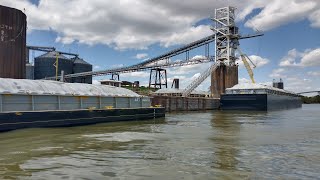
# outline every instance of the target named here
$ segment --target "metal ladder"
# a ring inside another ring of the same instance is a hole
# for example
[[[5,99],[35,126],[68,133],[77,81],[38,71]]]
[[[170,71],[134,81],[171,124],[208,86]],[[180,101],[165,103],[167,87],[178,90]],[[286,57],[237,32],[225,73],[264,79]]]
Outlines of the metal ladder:
[[[182,94],[183,97],[186,97],[190,95],[192,91],[198,87],[209,75],[210,77],[211,72],[217,68],[219,64],[215,63],[213,64],[198,77],[190,84],[185,88]]]

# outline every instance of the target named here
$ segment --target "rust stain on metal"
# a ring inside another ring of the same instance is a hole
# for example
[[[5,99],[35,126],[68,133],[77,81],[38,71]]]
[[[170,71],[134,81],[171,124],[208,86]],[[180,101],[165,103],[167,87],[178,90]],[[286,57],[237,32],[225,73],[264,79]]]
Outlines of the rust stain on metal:
[[[238,66],[227,66],[223,65],[221,66],[220,66],[213,71],[211,75],[211,96],[215,98],[220,98],[220,95],[224,93],[226,88],[229,88],[237,84],[238,84]]]
[[[220,104],[220,100],[218,99],[203,97],[186,97],[166,96],[154,96],[151,100],[152,106],[159,105],[163,107],[165,107],[167,112],[178,111],[194,111],[209,110],[218,109]]]
[[[26,60],[26,15],[21,11],[16,9],[3,6],[0,5],[0,77],[5,78],[13,78],[20,79],[25,78]]]

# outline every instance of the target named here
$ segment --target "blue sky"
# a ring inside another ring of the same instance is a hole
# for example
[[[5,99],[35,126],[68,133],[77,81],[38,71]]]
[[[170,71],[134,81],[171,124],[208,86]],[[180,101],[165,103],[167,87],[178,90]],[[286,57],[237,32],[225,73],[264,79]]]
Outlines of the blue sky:
[[[145,0],[129,1],[124,0],[114,1],[94,0],[90,1],[80,0],[32,1],[24,0],[19,1],[5,0],[0,0],[0,4],[24,10],[28,17],[28,30],[27,41],[28,45],[53,46],[62,51],[77,53],[83,58],[94,66],[94,70],[102,70],[124,65],[131,65],[161,54],[182,45],[212,34],[210,29],[211,21],[207,18],[212,16],[215,8],[223,7],[229,5],[237,7],[237,24],[242,34],[254,33],[254,28],[264,32],[265,36],[240,41],[241,48],[258,66],[254,71],[256,82],[270,83],[273,78],[283,78],[286,88],[295,92],[320,89],[320,2],[316,0],[272,0],[268,1],[252,0],[244,0],[240,2],[235,0],[224,1],[204,0],[197,1],[187,0],[183,2],[166,0],[158,2]],[[180,78],[182,88],[187,86],[189,82],[207,68],[208,64],[194,66],[168,69],[169,84],[173,78]],[[128,81],[140,80],[140,84],[147,84],[149,72],[139,72],[128,74],[121,74],[119,79]],[[246,70],[240,65],[239,77],[241,83],[249,79]],[[190,52],[190,56],[204,55],[204,48],[200,48]],[[199,89],[207,90],[209,85],[209,79],[201,85]],[[108,76],[94,78],[98,80],[111,78]],[[173,60],[186,57],[182,55],[172,59]],[[30,56],[37,56],[42,53],[36,52]],[[215,46],[211,45],[211,54]]]

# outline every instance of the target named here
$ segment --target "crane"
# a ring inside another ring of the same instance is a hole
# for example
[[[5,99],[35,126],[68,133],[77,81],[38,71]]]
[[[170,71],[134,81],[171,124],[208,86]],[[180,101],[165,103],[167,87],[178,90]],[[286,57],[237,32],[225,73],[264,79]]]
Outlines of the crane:
[[[250,65],[247,60],[248,59],[253,66],[253,68],[256,68],[256,66],[249,57],[245,54],[244,55],[240,49],[240,47],[237,48],[237,49],[239,52],[241,59],[242,60],[247,71],[249,75],[252,82],[253,83],[255,83],[253,71]]]

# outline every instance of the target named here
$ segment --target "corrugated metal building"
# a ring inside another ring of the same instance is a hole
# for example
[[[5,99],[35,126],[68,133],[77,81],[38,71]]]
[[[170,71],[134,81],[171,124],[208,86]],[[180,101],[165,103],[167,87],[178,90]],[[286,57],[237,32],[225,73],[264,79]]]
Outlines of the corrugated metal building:
[[[21,11],[16,9],[3,6],[0,5],[0,77],[7,78],[16,78],[20,79],[25,78],[26,74],[25,72],[26,66],[26,15]]]

